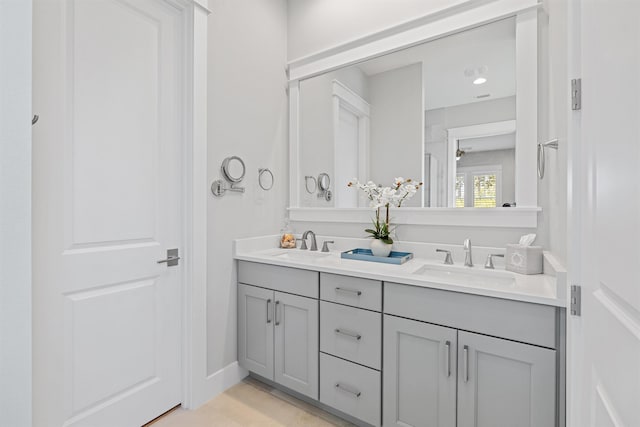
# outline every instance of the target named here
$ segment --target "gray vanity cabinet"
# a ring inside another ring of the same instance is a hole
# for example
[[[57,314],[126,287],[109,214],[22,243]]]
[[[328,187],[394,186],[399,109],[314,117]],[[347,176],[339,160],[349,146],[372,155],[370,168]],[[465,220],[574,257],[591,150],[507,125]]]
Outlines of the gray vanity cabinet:
[[[293,390],[318,400],[318,373],[319,369],[318,356],[319,349],[318,322],[319,312],[318,301],[308,298],[279,292],[275,292],[275,312],[274,316],[275,342],[275,364],[274,381]]]
[[[238,275],[238,361],[241,366],[254,373],[297,392],[317,400],[319,396],[319,359],[319,273],[310,271],[240,261]]]
[[[456,410],[457,330],[412,320],[384,315],[384,337],[385,343],[383,355],[384,362],[383,377],[383,426],[448,427],[456,427]]]
[[[274,291],[247,285],[238,284],[238,358],[239,364],[248,370],[268,379],[274,380],[274,334],[272,305],[274,301]]]
[[[385,282],[384,290],[383,414],[386,426],[424,426],[491,427],[504,426],[551,427],[556,425],[557,412],[556,403],[556,343],[558,339],[557,311],[555,307]]]
[[[556,425],[555,406],[556,402],[555,389],[555,350],[520,343],[473,333],[459,331],[458,340],[458,427],[492,427],[499,426],[522,427],[544,427]]]

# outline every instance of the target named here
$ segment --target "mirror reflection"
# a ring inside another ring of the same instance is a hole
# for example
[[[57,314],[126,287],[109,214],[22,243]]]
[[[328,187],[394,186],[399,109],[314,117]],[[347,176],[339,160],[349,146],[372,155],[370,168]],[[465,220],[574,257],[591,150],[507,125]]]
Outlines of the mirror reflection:
[[[387,186],[398,176],[423,181],[422,193],[413,198],[407,206],[422,207],[494,207],[515,205],[516,99],[515,20],[510,18],[389,54],[301,81],[299,102],[300,120],[300,179],[326,171],[331,177],[332,200],[313,197],[302,186],[301,205],[305,207],[366,207],[369,203],[345,184],[354,178]]]

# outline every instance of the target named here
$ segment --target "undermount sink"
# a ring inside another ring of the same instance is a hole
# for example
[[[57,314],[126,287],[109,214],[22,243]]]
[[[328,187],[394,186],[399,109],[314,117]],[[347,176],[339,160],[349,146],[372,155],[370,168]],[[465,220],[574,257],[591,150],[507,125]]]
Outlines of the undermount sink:
[[[515,278],[512,273],[504,271],[493,271],[482,269],[478,267],[470,268],[423,265],[412,273],[412,274],[421,276],[428,280],[430,277],[434,280],[444,280],[449,283],[462,285],[486,287],[510,287],[515,285]]]
[[[311,251],[306,251],[293,249],[289,249],[284,251],[273,254],[274,258],[275,257],[286,259],[297,260],[310,260],[321,259],[329,256],[331,254],[327,252]]]

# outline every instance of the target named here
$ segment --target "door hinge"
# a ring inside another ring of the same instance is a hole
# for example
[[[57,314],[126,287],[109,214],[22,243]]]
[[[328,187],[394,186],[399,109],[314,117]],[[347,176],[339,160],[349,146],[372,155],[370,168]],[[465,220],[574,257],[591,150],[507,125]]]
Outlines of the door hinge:
[[[577,285],[572,285],[570,295],[570,314],[574,316],[581,316],[581,287]]]
[[[581,100],[582,96],[581,83],[581,78],[576,79],[571,79],[571,96],[572,110],[581,110]]]

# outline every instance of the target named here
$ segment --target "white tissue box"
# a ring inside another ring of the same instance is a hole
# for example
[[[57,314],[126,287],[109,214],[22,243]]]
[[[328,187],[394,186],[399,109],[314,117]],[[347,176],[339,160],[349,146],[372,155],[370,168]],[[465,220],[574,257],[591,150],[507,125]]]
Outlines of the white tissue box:
[[[506,270],[522,274],[541,274],[543,271],[543,251],[541,246],[525,246],[517,244],[507,244],[506,248],[505,263]]]

